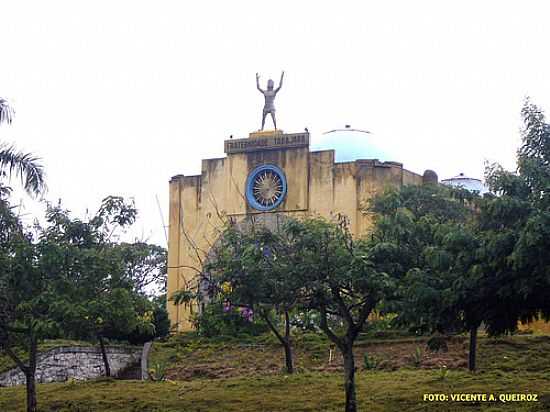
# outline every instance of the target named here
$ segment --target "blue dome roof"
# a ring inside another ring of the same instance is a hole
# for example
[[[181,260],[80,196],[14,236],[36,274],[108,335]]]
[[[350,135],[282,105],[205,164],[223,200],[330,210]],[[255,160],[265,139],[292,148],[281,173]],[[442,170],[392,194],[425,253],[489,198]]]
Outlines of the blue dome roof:
[[[325,134],[312,136],[310,147],[310,151],[326,150],[335,149],[335,162],[345,162],[354,161],[360,159],[378,159],[382,161],[387,161],[391,160],[391,154],[381,148],[380,142],[371,134],[363,131],[351,130],[347,130],[343,129],[330,132]]]

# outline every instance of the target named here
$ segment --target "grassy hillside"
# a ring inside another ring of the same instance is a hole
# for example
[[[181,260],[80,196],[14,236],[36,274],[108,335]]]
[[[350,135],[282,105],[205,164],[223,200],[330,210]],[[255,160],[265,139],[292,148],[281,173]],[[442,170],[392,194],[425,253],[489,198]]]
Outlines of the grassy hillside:
[[[173,380],[161,383],[104,379],[83,383],[45,384],[38,387],[39,404],[42,411],[91,411],[154,411],[158,412],[181,411],[341,411],[343,407],[343,395],[341,361],[338,355],[329,365],[328,360],[329,344],[323,339],[314,335],[301,338],[297,341],[298,374],[287,376],[281,373],[282,358],[280,349],[267,337],[252,339],[201,339],[190,336],[180,336],[155,346],[151,361],[169,364],[167,373]],[[360,410],[381,411],[550,411],[550,336],[515,336],[496,340],[485,338],[480,339],[479,373],[472,375],[463,368],[466,353],[463,339],[453,340],[447,354],[423,353],[418,367],[413,354],[417,347],[424,347],[423,341],[415,339],[381,340],[362,339],[357,350],[357,368],[358,398]],[[495,393],[538,393],[538,402],[424,402],[424,393]],[[0,388],[0,411],[18,411],[24,408],[24,388]],[[361,354],[366,351],[380,360],[375,370],[365,369]]]
[[[159,363],[168,366],[167,374],[170,379],[179,380],[188,380],[196,378],[221,378],[281,374],[283,363],[283,351],[270,335],[262,337],[236,340],[227,338],[207,339],[181,335],[163,343],[155,343],[150,359],[151,364]],[[376,360],[376,370],[394,371],[405,368],[438,369],[444,367],[448,369],[463,369],[467,367],[467,354],[468,342],[466,337],[456,337],[448,342],[449,351],[434,353],[426,350],[426,338],[407,337],[396,339],[385,339],[364,337],[357,342],[355,351],[358,370],[365,370],[363,358],[366,352],[371,360]],[[480,371],[545,371],[550,373],[550,336],[533,336],[525,335],[494,339],[480,337],[478,349],[478,365]],[[338,351],[322,335],[310,334],[294,339],[295,363],[299,372],[340,372],[342,368],[342,358]],[[329,359],[331,348],[333,352],[331,363]]]
[[[343,392],[340,374],[315,372],[298,374],[294,376],[275,375],[258,378],[198,379],[189,382],[159,383],[128,381],[101,380],[85,383],[39,385],[38,396],[42,411],[132,411],[136,412],[155,411],[210,411],[214,412],[283,411],[341,411],[343,407]],[[547,374],[519,373],[483,373],[473,376],[463,371],[452,371],[443,379],[437,370],[403,370],[393,371],[359,372],[357,378],[360,410],[379,411],[448,411],[456,410],[511,411],[550,411],[550,382]],[[423,402],[423,393],[513,393],[526,391],[539,394],[539,402],[535,403],[447,403]],[[20,388],[0,389],[0,411],[23,411],[24,401],[24,391]]]

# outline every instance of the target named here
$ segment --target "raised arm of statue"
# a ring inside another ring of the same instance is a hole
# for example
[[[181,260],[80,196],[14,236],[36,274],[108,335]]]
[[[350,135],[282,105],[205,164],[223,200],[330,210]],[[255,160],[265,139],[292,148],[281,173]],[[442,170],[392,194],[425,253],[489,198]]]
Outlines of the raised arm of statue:
[[[282,71],[280,79],[279,85],[275,91],[276,93],[281,89],[283,82],[284,75],[284,71]]]
[[[265,93],[264,92],[261,88],[259,83],[259,79],[260,77],[258,73],[256,73],[256,78],[257,88],[261,93]]]

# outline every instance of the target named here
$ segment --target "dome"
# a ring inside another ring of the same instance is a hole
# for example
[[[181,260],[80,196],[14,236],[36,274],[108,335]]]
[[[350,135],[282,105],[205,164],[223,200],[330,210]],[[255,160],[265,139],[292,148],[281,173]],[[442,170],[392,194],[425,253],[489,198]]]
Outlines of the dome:
[[[461,187],[472,192],[477,192],[481,195],[490,191],[483,183],[480,179],[468,177],[463,174],[465,173],[461,173],[454,177],[448,179],[444,179],[440,182],[443,184],[456,187]]]
[[[423,174],[423,183],[426,184],[437,184],[438,182],[438,176],[436,172],[432,170],[427,169]]]
[[[346,128],[333,130],[318,136],[312,136],[310,146],[311,151],[329,150],[331,149],[335,150],[335,162],[348,162],[360,159],[377,159],[383,161],[387,161],[391,160],[391,154],[381,148],[381,144],[370,132],[356,129],[346,126]]]

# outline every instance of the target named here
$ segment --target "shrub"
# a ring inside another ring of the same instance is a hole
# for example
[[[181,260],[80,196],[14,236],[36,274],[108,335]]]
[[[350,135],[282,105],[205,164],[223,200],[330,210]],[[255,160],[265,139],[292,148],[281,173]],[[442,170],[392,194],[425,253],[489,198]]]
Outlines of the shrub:
[[[427,342],[427,346],[430,351],[435,352],[440,352],[438,351],[447,352],[448,348],[445,337],[441,336],[432,336]]]
[[[165,363],[163,362],[156,362],[157,363],[153,364],[153,367],[148,370],[149,378],[150,380],[155,381],[164,381],[166,378],[166,370],[167,368]]]
[[[379,362],[378,361],[375,357],[369,357],[368,353],[366,352],[365,351],[363,358],[364,364],[364,368],[368,370],[376,369],[376,366],[377,368]]]
[[[199,335],[207,337],[213,337],[222,335],[226,336],[253,335],[259,335],[268,331],[267,325],[254,317],[244,317],[238,308],[224,309],[222,302],[212,302],[205,306],[203,311],[194,318],[193,323]]]
[[[421,362],[422,362],[423,354],[422,348],[419,346],[418,345],[415,349],[415,351],[412,356],[414,364],[416,367],[420,366]]]
[[[316,311],[302,310],[295,310],[291,317],[291,326],[304,332],[320,332],[320,328],[319,326],[320,322],[319,315]]]
[[[449,372],[449,369],[445,366],[447,365],[442,364],[439,369],[438,372],[438,379],[443,381],[444,379],[445,381],[448,376]]]
[[[170,322],[167,310],[166,310],[165,306],[156,307],[153,313],[153,321],[155,328],[155,338],[162,338],[168,336],[170,332]]]
[[[395,321],[397,315],[389,313],[384,315],[379,315],[370,320],[364,329],[363,335],[368,338],[395,338],[409,336],[412,334],[405,329],[401,328]]]

